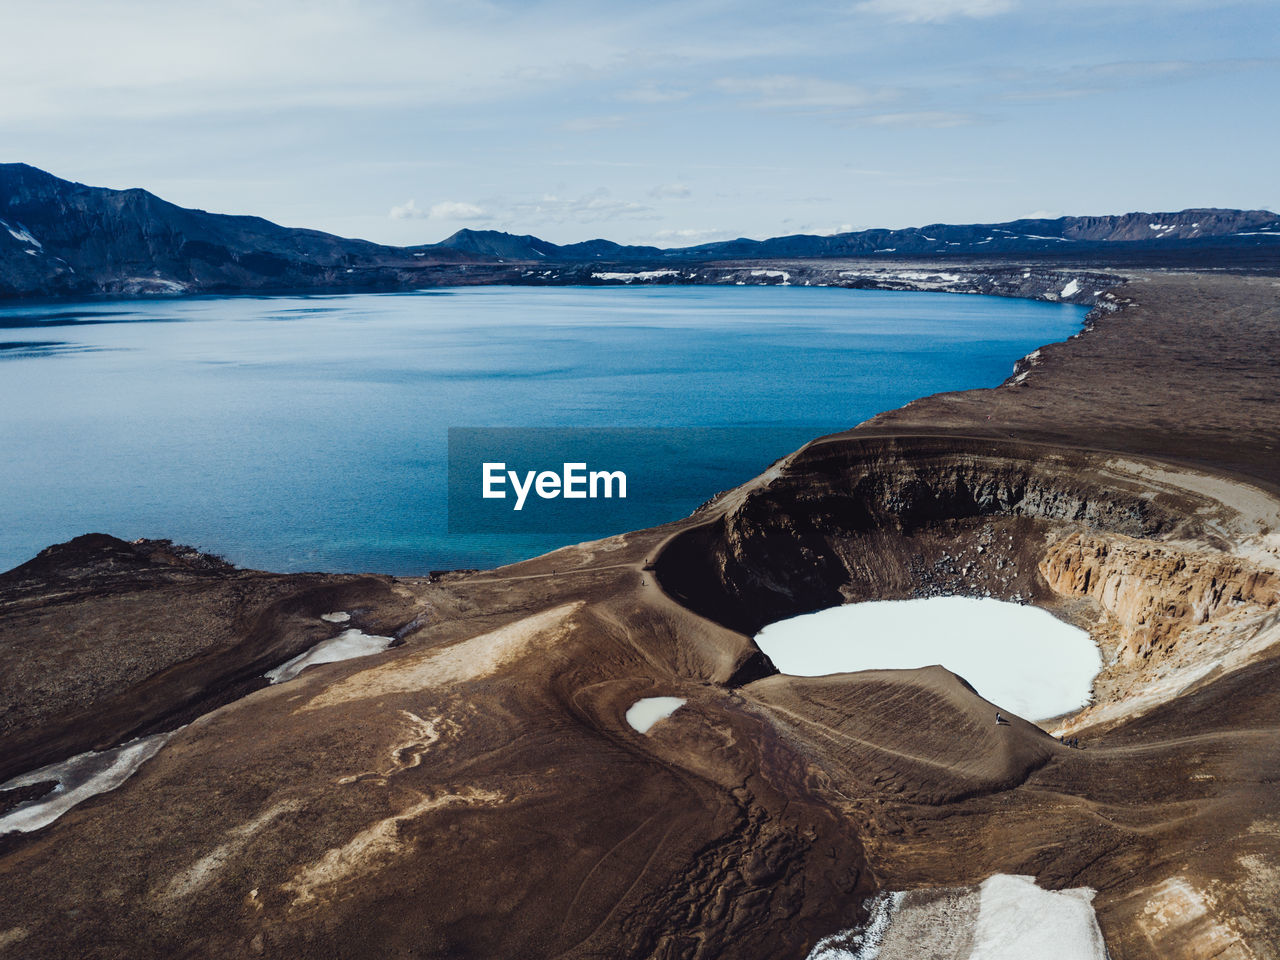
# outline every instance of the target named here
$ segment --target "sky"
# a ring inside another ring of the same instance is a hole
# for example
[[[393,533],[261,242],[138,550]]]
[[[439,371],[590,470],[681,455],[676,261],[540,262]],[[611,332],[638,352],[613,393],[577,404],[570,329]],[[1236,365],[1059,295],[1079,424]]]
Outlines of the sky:
[[[325,0],[188,4],[142,0],[51,0],[5,6],[6,53],[0,65],[0,161],[25,161],[65,178],[112,188],[144,187],[175,203],[396,244],[433,243],[464,227],[531,233],[562,244],[602,236],[619,242],[680,246],[720,239],[1051,216],[1175,210],[1207,206],[1279,209],[1280,2],[1276,0],[750,0],[659,0],[630,4],[552,0]]]

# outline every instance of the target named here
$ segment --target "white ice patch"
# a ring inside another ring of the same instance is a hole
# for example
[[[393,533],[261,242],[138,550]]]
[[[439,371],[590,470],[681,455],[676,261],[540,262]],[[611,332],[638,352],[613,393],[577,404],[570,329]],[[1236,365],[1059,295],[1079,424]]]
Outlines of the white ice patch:
[[[939,285],[960,282],[963,278],[959,273],[903,270],[896,271],[876,270],[871,272],[863,271],[840,271],[839,276],[851,279],[867,279],[913,283],[922,288],[927,287],[935,290]]]
[[[669,717],[678,709],[686,703],[685,699],[667,696],[644,698],[639,700],[626,711],[625,718],[630,725],[641,734],[646,734],[654,724]]]
[[[351,617],[349,613],[342,611],[326,613],[320,616],[321,620],[331,623],[346,623],[350,621]]]
[[[1080,285],[1079,280],[1073,279],[1065,285],[1061,291],[1060,295],[1063,299],[1069,297],[1077,293],[1080,289]]]
[[[295,678],[306,668],[312,665],[346,660],[378,653],[388,648],[393,641],[390,637],[368,635],[357,629],[351,627],[337,636],[321,642],[298,656],[267,672],[264,676],[273,684],[286,682]]]
[[[0,792],[47,781],[57,781],[57,786],[45,796],[21,803],[0,817],[0,834],[13,831],[31,832],[50,824],[76,805],[93,796],[113,790],[121,785],[149,759],[157,753],[177,730],[137,739],[111,749],[99,752],[87,752],[14,778],[0,785]]]
[[[998,875],[988,878],[981,886],[981,904],[974,932],[974,944],[968,960],[1024,960],[1033,956],[1037,960],[1106,960],[1108,955],[1092,904],[1095,891],[1086,887],[1057,892],[1039,889],[1031,876]]]
[[[0,219],[0,223],[16,240],[33,245],[36,249],[43,249],[42,244],[24,227],[20,224],[15,225],[11,225],[6,221]]]
[[[868,922],[862,929],[847,931],[819,940],[806,960],[874,960],[879,955],[893,915],[902,902],[904,894],[900,893],[880,894],[871,901]]]
[[[781,285],[789,285],[790,281],[790,276],[787,271],[777,270],[755,269],[751,271],[751,276],[756,277],[778,277],[782,281]]]
[[[869,903],[870,915],[863,929],[850,929],[818,941],[807,960],[873,960],[882,955],[897,957],[962,956],[967,960],[1105,960],[1108,955],[1092,904],[1096,892],[1089,888],[1051,891],[1040,889],[1031,876],[994,875],[977,887],[935,891],[942,896],[923,903],[904,893],[882,893]]]
[[[887,275],[892,278],[915,281],[927,281],[958,282],[962,277],[957,273],[933,273],[921,271],[898,271]]]
[[[647,281],[667,277],[679,277],[679,271],[668,269],[657,270],[634,272],[593,272],[591,276],[595,279],[629,282],[636,280]]]
[[[845,605],[781,621],[764,627],[754,640],[783,674],[813,676],[877,669],[910,669],[940,664],[965,679],[987,700],[1026,719],[1050,718],[1085,706],[1089,700],[1093,680],[1103,665],[1097,648],[1086,632],[1063,622],[1042,609],[993,599],[950,596],[904,601],[878,601]]]

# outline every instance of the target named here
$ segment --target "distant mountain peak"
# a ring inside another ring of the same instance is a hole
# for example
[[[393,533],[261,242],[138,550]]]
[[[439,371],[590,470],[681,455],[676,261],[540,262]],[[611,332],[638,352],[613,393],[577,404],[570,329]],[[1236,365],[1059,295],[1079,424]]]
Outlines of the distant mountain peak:
[[[1280,218],[1270,211],[1194,208],[1172,212],[1030,219],[988,224],[938,224],[894,230],[874,229],[824,236],[802,234],[759,240],[741,238],[681,248],[623,245],[602,238],[561,245],[530,235],[464,227],[439,243],[398,248],[275,224],[259,217],[223,215],[179,207],[141,188],[115,190],[66,181],[24,162],[0,163],[0,297],[120,293],[239,292],[253,290],[399,289],[439,282],[495,282],[521,276],[509,264],[639,264],[731,260],[775,260],[831,258],[970,258],[1014,260],[1033,256],[1109,257],[1113,251],[1185,250],[1188,258],[1203,250],[1247,251],[1254,262],[1280,260]],[[453,281],[442,280],[444,267],[457,270]]]

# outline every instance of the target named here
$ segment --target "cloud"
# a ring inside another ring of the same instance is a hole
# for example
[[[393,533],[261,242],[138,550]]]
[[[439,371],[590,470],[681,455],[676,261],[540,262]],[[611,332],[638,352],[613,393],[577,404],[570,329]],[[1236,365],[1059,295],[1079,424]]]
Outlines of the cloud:
[[[433,205],[430,210],[429,219],[438,220],[483,220],[490,219],[489,214],[482,208],[474,204],[456,201],[444,201]]]
[[[692,195],[692,189],[685,183],[668,183],[653,187],[649,192],[649,196],[655,199],[689,199]]]
[[[929,110],[921,110],[869,115],[858,122],[880,126],[902,126],[928,128],[945,128],[963,126],[977,122],[979,118],[973,114],[964,112]]]
[[[765,109],[789,109],[800,108],[823,109],[857,109],[897,99],[901,95],[900,91],[889,88],[874,88],[821,78],[792,75],[772,75],[760,77],[731,77],[718,80],[716,86],[725,92],[746,97],[753,106]]]
[[[389,215],[393,220],[480,221],[501,225],[505,229],[521,224],[534,226],[549,223],[587,223],[626,220],[657,219],[656,211],[645,203],[613,197],[607,188],[602,187],[577,197],[566,197],[550,194],[531,200],[522,199],[496,198],[486,202],[484,206],[464,201],[441,201],[424,210],[412,199],[391,209]]]
[[[32,122],[79,116],[141,119],[244,112],[258,115],[300,108],[349,108],[472,103],[527,96],[609,72],[654,39],[652,32],[637,34],[628,16],[582,18],[568,25],[558,11],[492,2],[457,4],[434,0],[358,3],[351,0],[224,0],[214,17],[200,7],[154,0],[118,0],[109,7],[89,0],[51,0],[38,6],[14,5],[5,11],[5,35],[24,38],[23,44],[10,44],[0,63],[0,121]]]
[[[429,216],[429,212],[417,208],[415,199],[409,199],[405,204],[392,207],[389,212],[389,218],[394,220],[417,219],[425,219]]]
[[[651,207],[638,202],[613,198],[607,188],[602,187],[576,198],[565,198],[554,195],[546,195],[535,201],[520,201],[510,205],[507,218],[531,220],[541,223],[587,223],[631,219],[656,219],[657,216]]]
[[[918,23],[935,23],[957,18],[983,18],[1011,12],[1017,5],[1017,0],[863,0],[854,6],[855,11],[879,16],[899,22]]]
[[[621,115],[610,115],[606,116],[583,117],[567,120],[561,124],[562,129],[571,132],[590,132],[598,130],[618,128],[624,124],[627,118]]]
[[[388,215],[393,220],[418,219],[462,221],[468,220],[473,221],[492,219],[483,208],[471,203],[456,201],[445,201],[434,204],[428,211],[417,207],[415,199],[411,199],[403,205],[392,207]]]
[[[684,228],[680,229],[662,229],[651,235],[655,244],[694,245],[701,243],[730,238],[729,232],[719,228]]]
[[[623,101],[641,104],[660,104],[676,102],[686,99],[690,96],[690,91],[665,87],[654,84],[646,84],[618,94],[618,99]]]
[[[1002,100],[1013,102],[1046,102],[1084,97],[1119,90],[1126,90],[1141,85],[1155,85],[1258,70],[1274,70],[1280,66],[1280,58],[1230,58],[1202,60],[1134,60],[1072,66],[1066,69],[1033,71],[1023,70],[1007,72],[999,78],[1014,88],[1001,95]]]

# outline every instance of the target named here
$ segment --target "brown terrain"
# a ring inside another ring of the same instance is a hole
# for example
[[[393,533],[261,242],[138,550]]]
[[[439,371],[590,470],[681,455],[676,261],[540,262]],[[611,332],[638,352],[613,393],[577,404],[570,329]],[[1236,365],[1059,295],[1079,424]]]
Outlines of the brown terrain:
[[[82,803],[42,830],[0,837],[0,957],[804,958],[819,939],[864,921],[868,898],[886,889],[943,899],[996,873],[1033,875],[1043,888],[1094,887],[1099,921],[1113,960],[1280,958],[1280,617],[1280,281],[1260,275],[1128,272],[1094,311],[1088,332],[1036,352],[1001,388],[933,396],[810,444],[681,522],[573,547],[499,570],[414,579],[242,572],[169,544],[87,537],[50,549],[0,580],[0,780],[82,751],[187,724],[123,786]],[[749,638],[764,623],[846,601],[954,592],[1030,601],[1092,632],[1105,661],[1089,708],[1054,723],[1086,747],[1073,751],[1029,721],[993,724],[995,707],[942,667],[803,678],[779,676]],[[401,641],[381,655],[311,667],[293,682],[264,687],[261,673],[340,630],[319,615],[349,610],[353,626]],[[642,735],[623,716],[645,696],[681,696],[687,704]],[[28,798],[0,793],[0,810]]]

